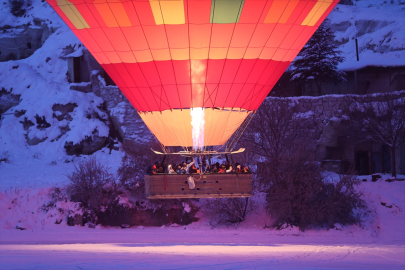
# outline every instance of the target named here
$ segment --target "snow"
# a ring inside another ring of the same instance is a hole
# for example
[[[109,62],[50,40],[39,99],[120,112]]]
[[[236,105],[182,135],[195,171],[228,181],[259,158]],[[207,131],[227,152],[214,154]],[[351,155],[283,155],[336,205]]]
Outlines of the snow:
[[[72,53],[65,56],[66,57],[79,57],[83,56],[83,49],[85,48],[81,47],[80,48]]]
[[[91,85],[91,82],[81,82],[79,83],[70,83],[70,86],[80,86],[85,87]]]
[[[57,13],[53,11],[52,7],[45,1],[39,0],[26,0],[24,6],[22,7],[26,9],[26,16],[18,17],[10,16],[10,1],[2,1],[0,4],[0,27],[9,26],[13,27],[18,26],[25,24],[31,23],[31,25],[34,25],[34,20],[35,18],[44,20],[56,27],[64,25]]]
[[[58,157],[67,158],[64,146],[66,141],[78,143],[88,136],[92,136],[93,132],[97,129],[99,136],[108,136],[109,130],[108,126],[98,118],[92,117],[88,119],[87,115],[97,114],[105,121],[109,117],[99,109],[104,101],[92,93],[84,93],[70,90],[70,86],[66,78],[67,66],[66,60],[60,58],[63,52],[63,48],[69,45],[75,46],[79,41],[66,25],[63,25],[49,37],[40,49],[27,59],[0,63],[0,75],[1,87],[15,95],[20,95],[21,102],[7,111],[2,117],[0,124],[0,153],[7,152],[11,155],[11,160],[19,159],[21,163],[36,153],[40,153],[48,158],[50,162]],[[67,104],[72,103],[78,105],[70,115],[74,118],[69,123],[70,131],[63,135],[60,128],[67,125],[66,120],[58,121],[53,116],[55,112],[51,108],[56,104]],[[52,126],[44,129],[38,128],[36,124],[25,131],[21,123],[26,118],[35,124],[37,115],[44,118]],[[47,139],[38,145],[27,146],[25,137],[27,133],[30,138]],[[17,117],[13,114],[19,111],[26,111],[24,115]]]
[[[40,153],[38,158],[33,158],[27,164],[11,163],[0,163],[1,178],[0,185],[0,269],[11,269],[51,268],[66,269],[77,267],[84,269],[130,268],[151,269],[174,269],[194,267],[224,269],[249,269],[253,268],[304,269],[346,268],[351,269],[403,269],[405,262],[405,231],[403,225],[405,221],[405,181],[385,182],[391,175],[384,175],[376,182],[371,182],[371,176],[360,176],[359,179],[367,179],[360,186],[368,206],[369,213],[364,219],[362,227],[336,224],[334,229],[311,229],[303,232],[294,227],[285,227],[279,231],[266,227],[271,221],[260,204],[248,215],[246,220],[241,224],[212,228],[204,215],[199,213],[200,220],[187,226],[181,226],[177,224],[161,227],[149,227],[139,226],[125,229],[98,226],[94,229],[79,226],[69,227],[66,222],[66,215],[73,216],[80,211],[77,204],[64,200],[55,202],[49,195],[50,187],[57,186],[62,187],[69,183],[65,175],[73,170],[74,163],[85,157],[71,157],[71,162],[57,161],[57,165],[44,164]],[[107,148],[95,154],[103,162],[109,162],[112,173],[118,168],[123,152],[113,151],[110,156]],[[260,192],[250,199],[259,202],[265,197]],[[333,182],[340,176],[330,172],[327,177]],[[186,204],[185,211],[189,210],[190,206]]]
[[[314,99],[312,100],[320,99],[324,99],[329,97],[338,98],[349,97],[360,98],[364,98],[365,96],[366,95],[347,94],[343,96],[344,95],[334,94],[329,94],[331,95],[313,96],[302,96],[283,98],[285,97],[271,97],[271,99],[288,99],[289,101],[298,102],[301,100]],[[367,96],[372,97],[376,97],[380,96],[381,97],[385,95],[391,95],[400,96],[404,94],[405,90],[400,90],[402,91],[398,91],[386,93],[381,93],[367,94]]]
[[[128,106],[126,102],[120,102],[115,107],[111,109],[110,114],[112,116],[116,117],[121,125],[125,123],[125,113],[127,109],[125,108]],[[125,127],[122,126],[123,131],[125,132]]]
[[[109,269],[113,268],[128,269],[176,269],[193,267],[223,269],[250,269],[254,268],[301,269],[403,269],[405,262],[405,236],[404,232],[405,182],[384,182],[388,175],[383,175],[383,179],[376,182],[370,182],[371,176],[361,176],[369,181],[361,184],[370,212],[364,227],[335,225],[335,229],[307,230],[303,232],[289,226],[281,230],[270,229],[265,227],[268,220],[262,211],[254,212],[248,216],[246,221],[238,225],[212,228],[204,218],[187,226],[174,224],[170,226],[154,227],[139,226],[126,229],[98,226],[94,229],[79,226],[69,227],[66,223],[64,215],[70,211],[70,217],[79,212],[76,204],[68,201],[60,201],[47,211],[46,205],[50,205],[49,188],[7,188],[0,193],[0,269],[11,269],[53,268],[64,269],[78,268],[87,269]],[[28,178],[20,178],[16,186],[23,186],[32,180]],[[52,185],[52,181],[59,183],[51,174],[41,176],[49,179],[48,185]],[[336,179],[337,175],[330,172],[330,177]],[[16,229],[17,226],[26,230]]]
[[[50,187],[65,187],[68,183],[66,175],[74,169],[74,162],[70,163],[61,163],[57,166],[53,165],[40,166],[38,162],[35,166],[29,166],[28,170],[22,170],[22,166],[18,167],[11,164],[2,164],[0,168],[4,172],[1,183],[0,191],[0,230],[9,229],[14,229],[18,221],[23,219],[33,231],[45,229],[50,230],[60,230],[68,227],[65,222],[55,225],[53,220],[44,220],[48,223],[38,223],[38,220],[46,219],[46,215],[39,214],[31,216],[25,213],[38,213],[41,207],[48,204],[52,200],[48,195]],[[382,179],[371,183],[371,176],[359,176],[360,179],[367,179],[359,186],[367,203],[371,216],[366,218],[362,228],[357,226],[347,226],[341,231],[316,230],[301,232],[295,228],[291,233],[290,228],[279,231],[271,230],[274,235],[287,235],[296,234],[304,237],[315,236],[322,237],[326,236],[340,238],[354,237],[353,232],[358,240],[371,238],[376,241],[381,241],[387,243],[398,242],[405,242],[405,231],[403,227],[405,220],[405,213],[401,210],[405,208],[405,181],[385,182],[391,175],[382,175]],[[255,211],[240,225],[235,225],[232,229],[242,229],[263,228],[271,222],[268,218],[262,205],[261,192],[250,199],[257,202]],[[104,152],[97,153],[97,158],[102,162],[110,161],[108,165],[113,173],[119,166],[122,153],[114,150],[110,156],[107,148]],[[212,229],[207,220],[201,215],[201,221],[184,227]],[[328,181],[335,181],[340,177],[334,173],[329,173],[324,175]],[[56,208],[62,208],[66,212],[70,210],[62,205]],[[185,211],[190,211],[190,206],[185,204]],[[405,174],[397,177],[405,179]],[[380,204],[385,202],[385,206]],[[9,207],[11,211],[6,211]]]
[[[144,243],[140,242],[97,244],[70,244],[57,245],[47,244],[5,245],[1,246],[2,262],[4,269],[18,268],[23,269],[41,268],[52,269],[57,265],[59,269],[188,269],[197,267],[203,269],[340,269],[403,269],[403,256],[404,248],[401,246],[365,244],[356,245],[346,244],[327,245],[311,244],[292,244],[280,243],[272,239],[254,238],[254,240],[261,240],[259,244],[250,242],[236,244],[234,240],[245,239],[238,236],[230,237],[220,237],[215,244],[186,243],[181,243],[176,240],[196,240],[189,233],[187,237],[181,236],[184,230],[179,232],[169,231],[175,235],[176,241],[163,244],[151,242]],[[145,231],[130,234],[131,239],[139,239]],[[213,236],[205,234],[208,240],[213,240]],[[16,262],[15,257],[25,258]],[[161,232],[158,237],[165,236]],[[167,229],[162,231],[167,233]]]
[[[16,149],[9,158],[11,160],[7,163],[4,162],[0,163],[0,191],[4,192],[7,190],[37,189],[55,187],[62,187],[68,184],[67,174],[71,173],[74,169],[74,165],[78,162],[87,158],[87,156],[75,157],[77,156],[69,156],[62,152],[57,152],[53,149],[47,149],[39,146],[31,146],[25,149]],[[108,147],[93,154],[101,163],[107,164],[111,169],[111,172],[115,172],[121,164],[121,159],[124,153],[120,151],[112,151],[110,156]]]
[[[355,6],[339,5],[332,11],[328,17],[332,24],[338,25],[349,22],[350,26],[343,31],[335,31],[335,41],[344,42],[339,48],[347,59],[337,67],[342,70],[352,70],[362,68],[368,66],[405,66],[405,30],[403,26],[405,23],[405,9],[404,4],[400,1],[364,0],[362,1],[353,1]],[[358,39],[359,53],[360,61],[357,61],[356,55],[355,42],[356,37]]]

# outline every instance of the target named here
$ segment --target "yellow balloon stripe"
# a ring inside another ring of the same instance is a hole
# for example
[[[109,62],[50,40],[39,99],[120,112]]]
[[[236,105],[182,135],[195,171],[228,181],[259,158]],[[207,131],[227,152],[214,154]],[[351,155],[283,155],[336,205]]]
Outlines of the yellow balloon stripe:
[[[74,26],[78,29],[90,28],[86,21],[77,9],[74,4],[71,3],[66,0],[57,0],[57,3],[59,7],[62,11],[69,19]]]
[[[156,25],[167,24],[185,24],[185,18],[184,5],[183,0],[149,0],[152,10]]]
[[[302,24],[302,25],[313,26],[315,25],[320,18],[325,12],[331,4],[332,4],[333,0],[318,0],[318,1],[304,20]]]

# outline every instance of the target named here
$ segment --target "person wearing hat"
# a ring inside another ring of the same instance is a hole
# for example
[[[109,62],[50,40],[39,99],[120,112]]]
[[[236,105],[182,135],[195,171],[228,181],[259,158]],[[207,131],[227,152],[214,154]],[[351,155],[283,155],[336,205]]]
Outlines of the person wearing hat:
[[[219,169],[218,173],[225,173],[226,171],[226,166],[223,164],[222,163]]]

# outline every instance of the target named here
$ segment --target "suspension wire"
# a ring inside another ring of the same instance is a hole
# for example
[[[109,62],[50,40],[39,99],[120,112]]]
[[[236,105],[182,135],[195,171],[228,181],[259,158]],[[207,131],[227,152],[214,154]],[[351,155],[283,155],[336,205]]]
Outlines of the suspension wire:
[[[222,118],[223,110],[220,110],[220,116],[218,117],[216,117],[215,127],[211,129],[210,139],[210,141],[214,133],[215,132],[220,129],[216,128],[218,127],[220,118]],[[214,113],[212,113],[212,117],[214,117]],[[217,109],[211,109],[214,110],[219,110]],[[222,141],[222,138],[221,139]]]
[[[227,123],[228,122],[232,111],[229,111],[228,116],[226,122]],[[222,141],[225,134],[225,132],[223,132],[221,138],[220,142],[221,141]],[[223,109],[222,111],[224,111]]]
[[[218,127],[219,117],[217,117],[216,120],[215,124],[215,128],[212,128],[210,133],[209,136],[209,140],[207,141],[211,141],[214,131],[215,132],[217,125]],[[211,114],[211,119],[209,120],[212,120],[212,118],[214,115],[213,111]],[[214,110],[216,109],[212,109],[210,110]]]
[[[178,138],[179,142],[182,142],[181,147],[182,145],[183,150],[185,150],[187,145],[187,140],[186,133],[179,132],[181,133],[177,134],[177,132],[172,132],[175,133],[176,137]],[[170,119],[172,122],[173,124],[173,120],[175,125],[177,120],[178,119],[174,119],[174,117]],[[183,127],[185,128],[184,118],[182,116],[183,122]],[[179,138],[180,136],[181,140]]]
[[[184,130],[184,134],[187,134],[185,119],[186,118],[182,117],[183,126]],[[185,144],[182,145],[181,147],[182,147],[184,151],[188,151],[187,142],[187,138],[185,138]],[[190,112],[191,114],[191,111]]]
[[[233,151],[233,150],[236,145],[247,128],[253,118],[255,114],[256,113],[250,112],[249,114],[240,127],[239,126],[237,133],[232,136],[232,140],[229,145],[229,148],[226,150],[229,151]]]
[[[179,142],[183,142],[182,146],[183,145],[187,145],[187,138],[182,136],[181,134],[182,134],[180,131],[180,135],[176,132],[173,132]],[[166,121],[162,121],[164,124],[166,126],[166,130],[170,130],[169,129],[166,124],[167,123],[164,123]],[[171,119],[174,117],[169,117],[170,120],[168,121],[174,121],[174,119]],[[180,136],[180,138],[178,137]]]
[[[231,149],[229,150],[232,151],[234,147],[239,140],[241,136],[244,132],[250,121],[250,119],[251,113],[247,112],[249,115],[245,118],[243,122],[238,129],[234,134],[231,139],[232,140],[228,140],[228,142],[227,147]]]

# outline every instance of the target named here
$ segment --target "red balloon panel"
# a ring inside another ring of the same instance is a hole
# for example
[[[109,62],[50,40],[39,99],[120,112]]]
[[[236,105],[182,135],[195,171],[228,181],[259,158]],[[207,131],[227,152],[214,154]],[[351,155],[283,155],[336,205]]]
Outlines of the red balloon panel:
[[[201,65],[201,74],[194,75],[190,80],[190,64],[189,60],[177,61],[161,61],[157,62],[104,64],[103,67],[116,82],[120,89],[139,89],[147,99],[141,110],[156,111],[178,108],[205,107],[233,107],[254,110],[260,105],[256,102],[245,103],[241,98],[228,98],[234,95],[238,96],[243,95],[242,91],[254,91],[253,96],[274,84],[288,66],[289,62],[255,59],[210,59],[208,60],[195,60],[197,65]],[[187,96],[191,97],[194,93],[194,100],[183,98]],[[133,90],[126,90],[125,93],[134,92]],[[166,100],[162,104],[160,100]],[[200,98],[196,98],[197,94]]]

